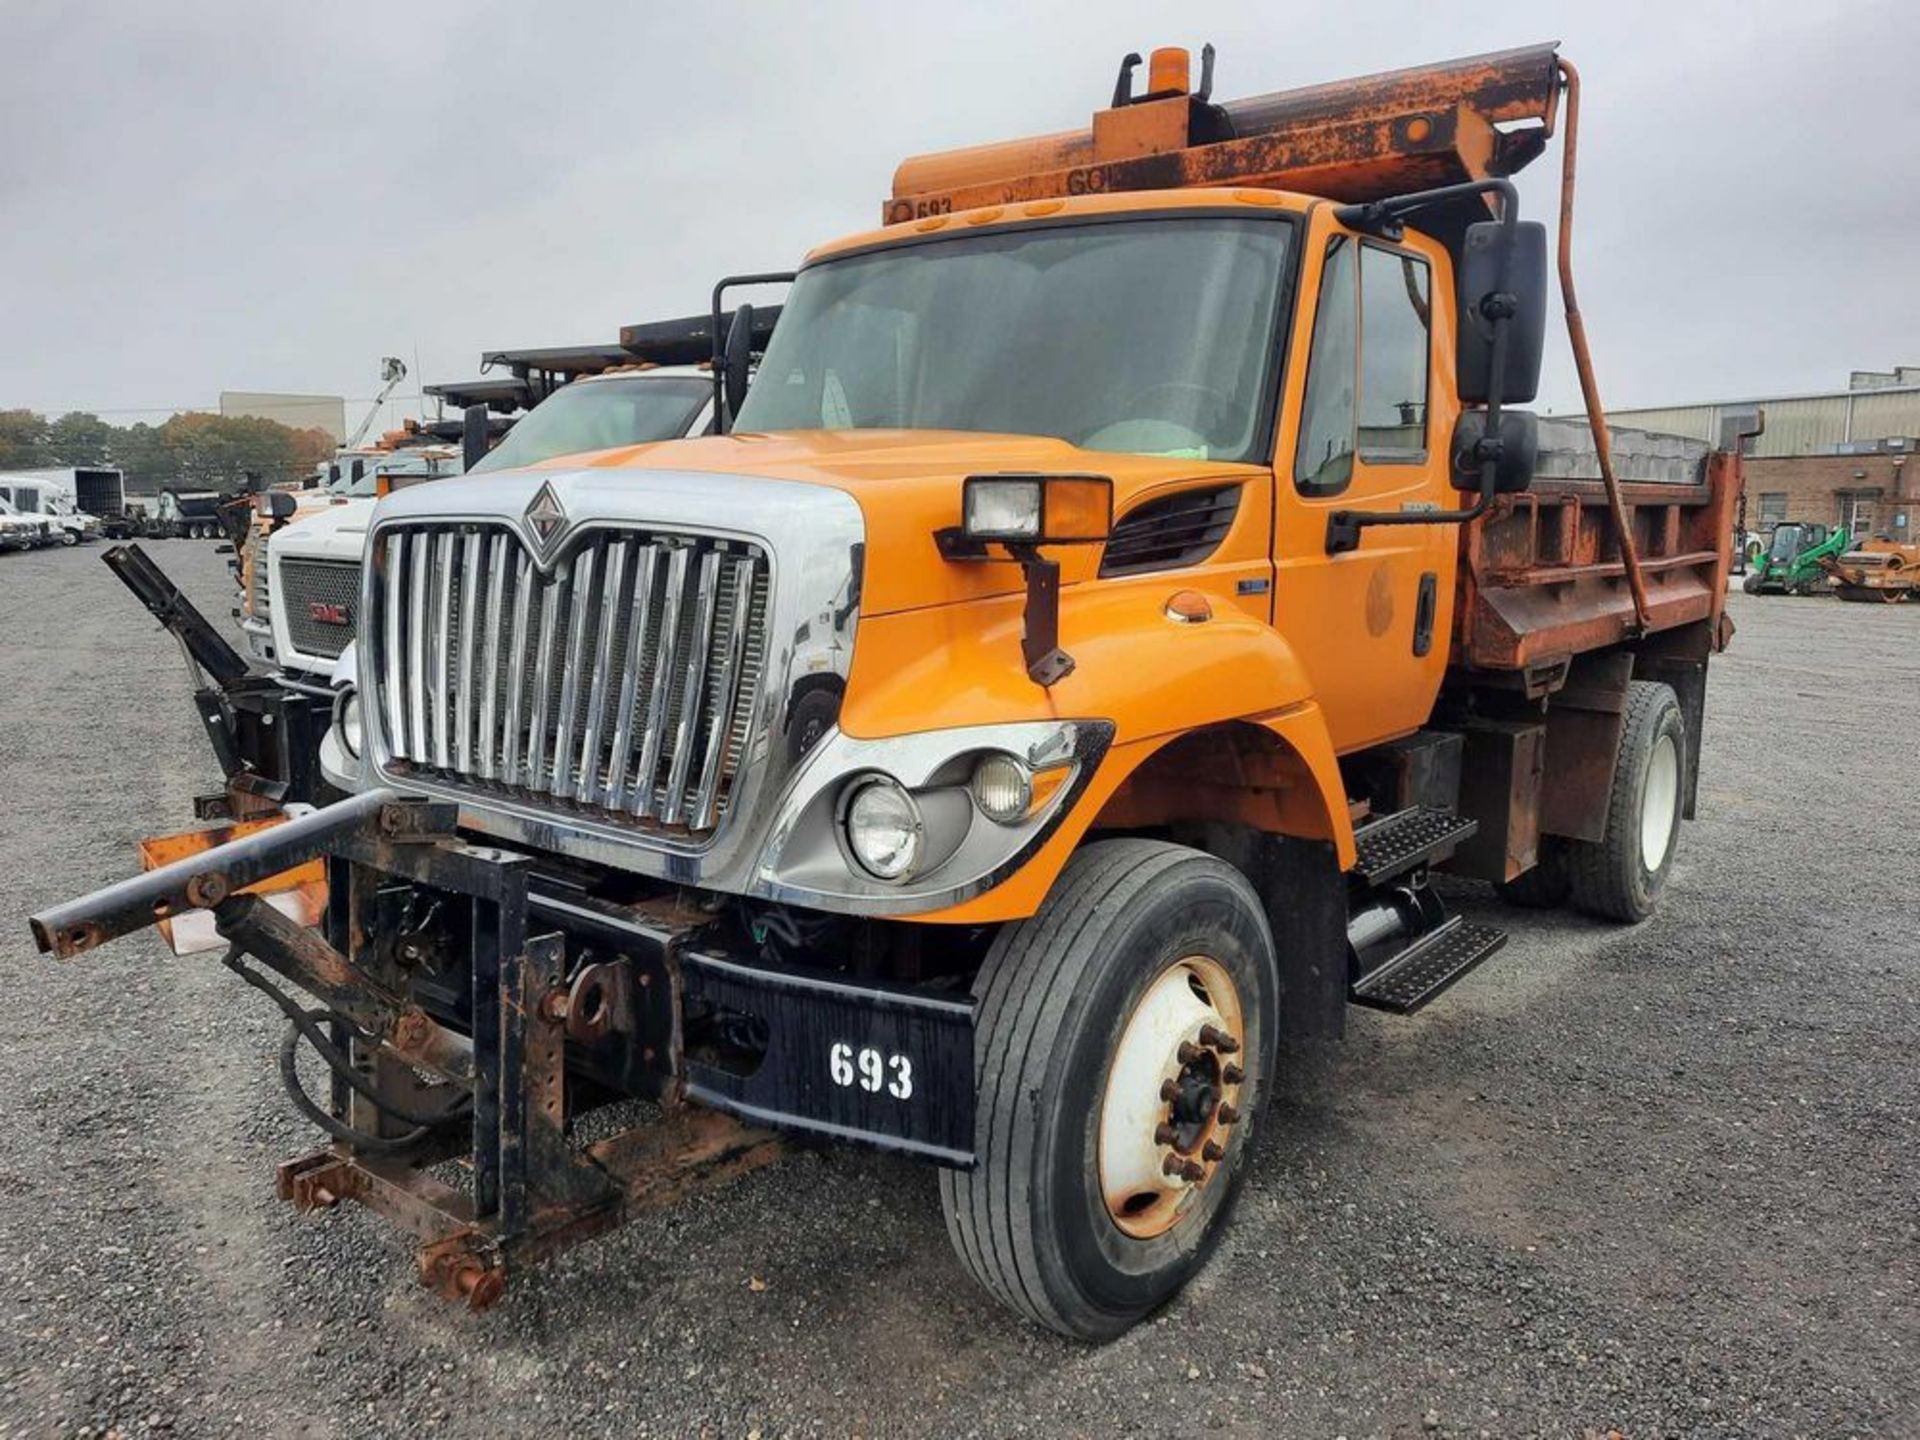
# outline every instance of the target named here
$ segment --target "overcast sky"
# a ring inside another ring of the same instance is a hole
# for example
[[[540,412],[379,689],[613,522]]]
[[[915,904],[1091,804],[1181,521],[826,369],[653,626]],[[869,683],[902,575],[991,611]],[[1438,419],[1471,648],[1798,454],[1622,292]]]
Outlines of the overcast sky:
[[[1920,11],[1910,3],[1482,3],[1169,5],[1138,0],[1032,5],[809,4],[91,4],[0,2],[0,408],[90,409],[122,423],[215,404],[222,388],[373,394],[381,355],[400,355],[426,381],[467,378],[484,348],[613,340],[622,322],[698,311],[721,272],[790,267],[811,244],[875,224],[896,162],[907,154],[1086,124],[1126,50],[1214,41],[1221,99],[1558,37],[1585,81],[1576,268],[1604,395],[1614,407],[1838,387],[1850,369],[1920,363]],[[1542,404],[1578,408],[1563,338],[1555,332]],[[1527,174],[1524,203],[1542,219],[1554,204],[1557,150]]]

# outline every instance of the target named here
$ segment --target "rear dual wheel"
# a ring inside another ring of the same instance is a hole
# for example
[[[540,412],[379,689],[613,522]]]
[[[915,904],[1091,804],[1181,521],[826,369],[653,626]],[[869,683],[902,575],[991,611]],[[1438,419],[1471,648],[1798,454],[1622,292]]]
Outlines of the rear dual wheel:
[[[1208,855],[1169,844],[1131,839],[1090,844],[1074,857],[1039,913],[1000,932],[978,977],[976,1168],[941,1173],[941,1193],[951,1238],[962,1263],[984,1288],[1025,1317],[1073,1338],[1098,1341],[1116,1336],[1178,1292],[1216,1245],[1245,1169],[1250,1136],[1271,1068],[1277,1021],[1274,951],[1262,905],[1243,875]]]
[[[1602,838],[1591,842],[1542,835],[1535,867],[1497,887],[1502,900],[1519,908],[1549,909],[1567,905],[1598,918],[1635,923],[1653,914],[1669,877],[1683,809],[1687,747],[1684,717],[1672,688],[1659,682],[1634,681],[1629,684],[1626,712]]]
[[[1566,845],[1571,897],[1574,907],[1599,918],[1635,923],[1652,915],[1668,880],[1674,857],[1686,789],[1687,740],[1684,717],[1673,689],[1658,682],[1636,681],[1629,683],[1626,712],[1602,840],[1595,842],[1573,841]]]

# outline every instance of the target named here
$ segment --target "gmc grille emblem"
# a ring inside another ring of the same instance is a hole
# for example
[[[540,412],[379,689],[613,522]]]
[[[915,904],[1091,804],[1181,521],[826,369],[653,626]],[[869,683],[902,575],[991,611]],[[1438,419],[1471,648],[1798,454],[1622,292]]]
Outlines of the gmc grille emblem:
[[[349,605],[314,601],[309,603],[308,612],[310,619],[317,623],[333,626],[345,627],[351,625],[351,610]]]

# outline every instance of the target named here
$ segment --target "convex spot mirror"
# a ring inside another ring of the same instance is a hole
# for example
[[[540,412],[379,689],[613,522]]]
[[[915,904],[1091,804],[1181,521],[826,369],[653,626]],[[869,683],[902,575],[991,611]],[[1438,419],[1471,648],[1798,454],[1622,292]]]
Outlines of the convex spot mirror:
[[[1460,254],[1456,288],[1458,312],[1457,383],[1460,401],[1477,406],[1492,403],[1492,364],[1494,325],[1487,306],[1488,297],[1503,292],[1513,297],[1500,404],[1527,404],[1535,399],[1539,383],[1548,299],[1546,231],[1543,223],[1521,221],[1514,224],[1512,249],[1503,286],[1500,277],[1503,225],[1495,220],[1468,224]]]
[[[1524,410],[1505,410],[1499,416],[1499,456],[1496,462],[1494,494],[1522,493],[1530,487],[1536,465],[1538,446],[1538,424],[1536,415]],[[1487,433],[1487,414],[1483,411],[1462,412],[1456,424],[1451,449],[1451,480],[1455,490],[1476,493],[1481,489],[1482,472],[1481,443]]]

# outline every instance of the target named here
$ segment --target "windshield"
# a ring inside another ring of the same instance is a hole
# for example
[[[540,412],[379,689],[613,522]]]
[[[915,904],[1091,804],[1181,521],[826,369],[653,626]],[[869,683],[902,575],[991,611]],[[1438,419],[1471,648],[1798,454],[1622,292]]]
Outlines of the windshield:
[[[941,429],[1050,436],[1093,450],[1234,460],[1252,459],[1264,438],[1276,317],[1293,229],[1280,221],[1185,218],[1082,225],[961,237],[821,263],[804,271],[791,292],[735,428],[747,431],[867,428]]]
[[[1777,559],[1790,559],[1796,554],[1801,545],[1803,530],[1799,525],[1781,525],[1774,533],[1770,553],[1771,557]]]
[[[556,457],[683,437],[713,394],[711,381],[701,376],[631,376],[576,381],[555,392],[531,410],[469,473],[482,473],[521,467]]]

